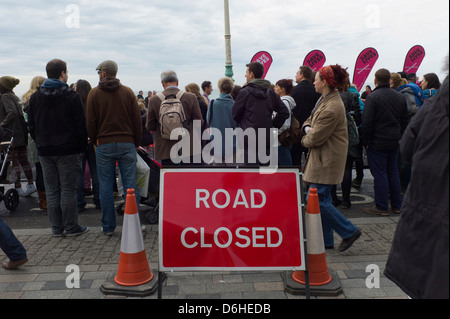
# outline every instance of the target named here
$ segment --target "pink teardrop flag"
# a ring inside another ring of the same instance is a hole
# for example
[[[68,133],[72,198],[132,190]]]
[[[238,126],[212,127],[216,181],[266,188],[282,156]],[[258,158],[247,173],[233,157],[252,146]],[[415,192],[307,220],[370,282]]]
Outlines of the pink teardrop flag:
[[[254,55],[251,61],[252,62],[258,62],[264,65],[264,73],[262,79],[266,79],[265,78],[268,72],[273,61],[272,56],[266,51],[260,51]]]
[[[416,45],[410,49],[405,59],[404,67],[402,71],[408,73],[406,74],[416,73],[425,57],[425,49],[420,45]]]
[[[323,66],[325,64],[326,60],[325,54],[322,51],[318,50],[314,50],[309,53],[308,54],[305,58],[303,65],[308,66],[315,72],[319,71]]]
[[[359,55],[356,62],[353,79],[353,82],[356,86],[358,91],[362,91],[361,90],[377,61],[379,57],[377,50],[371,47],[370,47],[363,50]]]

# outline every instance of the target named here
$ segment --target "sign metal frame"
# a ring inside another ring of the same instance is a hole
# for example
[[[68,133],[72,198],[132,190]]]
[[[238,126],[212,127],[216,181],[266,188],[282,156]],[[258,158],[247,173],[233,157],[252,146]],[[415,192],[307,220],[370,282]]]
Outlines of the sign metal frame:
[[[298,207],[297,206],[298,213],[299,231],[298,233],[300,237],[298,241],[300,244],[299,250],[301,265],[272,266],[264,267],[214,267],[168,267],[164,266],[164,191],[165,175],[173,173],[222,173],[242,173],[261,174],[259,169],[254,169],[214,168],[170,168],[170,169],[161,169],[160,188],[159,223],[159,272],[192,271],[274,271],[293,270],[291,271],[303,270],[307,271],[306,235],[304,225],[304,195],[303,197],[301,174],[298,168],[288,168],[278,169],[276,174],[295,174],[297,188],[296,192]]]

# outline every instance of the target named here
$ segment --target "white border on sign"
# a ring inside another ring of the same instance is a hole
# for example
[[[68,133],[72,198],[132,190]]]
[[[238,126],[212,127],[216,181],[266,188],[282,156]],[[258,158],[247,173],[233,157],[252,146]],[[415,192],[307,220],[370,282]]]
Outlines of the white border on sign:
[[[301,265],[293,266],[265,267],[164,267],[163,258],[163,219],[164,177],[165,173],[176,172],[206,173],[210,172],[228,173],[256,173],[260,174],[260,169],[250,169],[204,168],[200,169],[196,168],[179,168],[169,168],[165,169],[163,168],[160,172],[160,186],[159,209],[159,271],[164,272],[204,271],[291,271],[306,270],[304,249],[305,243],[305,238],[303,230],[303,222],[301,206],[303,205],[300,190],[300,170],[293,168],[279,168],[275,173],[294,173],[296,177],[297,192],[299,221],[300,247]]]

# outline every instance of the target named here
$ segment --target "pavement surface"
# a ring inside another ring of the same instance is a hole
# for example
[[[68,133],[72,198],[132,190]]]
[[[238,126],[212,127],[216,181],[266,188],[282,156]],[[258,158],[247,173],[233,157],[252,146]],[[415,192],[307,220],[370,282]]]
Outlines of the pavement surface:
[[[103,293],[100,289],[104,283],[113,278],[118,268],[120,254],[121,228],[120,226],[113,237],[104,236],[100,227],[101,210],[96,210],[92,202],[92,197],[88,197],[88,208],[79,214],[80,224],[89,226],[89,232],[81,236],[56,238],[52,238],[47,213],[37,208],[37,193],[29,197],[20,199],[19,207],[13,212],[9,212],[0,202],[0,216],[12,229],[27,251],[29,261],[18,270],[8,271],[0,267],[0,299],[119,299],[138,298]],[[327,268],[339,282],[343,291],[336,296],[321,296],[311,295],[311,299],[405,299],[409,298],[394,283],[384,277],[383,272],[390,249],[399,215],[382,216],[369,216],[362,212],[363,208],[373,206],[373,178],[367,169],[360,191],[352,190],[352,207],[348,209],[337,208],[348,218],[362,230],[362,235],[351,248],[341,254],[335,249],[326,249]],[[229,299],[238,300],[283,299],[287,300],[306,299],[304,295],[293,294],[286,291],[284,278],[290,273],[273,271],[258,271],[254,272],[179,272],[167,273],[162,286],[162,298],[174,300],[218,300]],[[147,220],[142,220],[145,250],[153,273],[158,275],[158,226],[148,224]],[[79,272],[79,287],[69,287],[75,273],[72,264]],[[6,261],[8,257],[0,250],[0,262]],[[157,299],[159,294],[155,293],[142,299]],[[150,206],[140,205],[143,212],[150,210]],[[122,225],[123,216],[117,215],[118,225]],[[336,247],[342,240],[335,234]],[[373,282],[379,282],[379,287],[371,287]],[[121,197],[116,197],[117,204],[121,203]],[[374,281],[372,276],[379,274]]]

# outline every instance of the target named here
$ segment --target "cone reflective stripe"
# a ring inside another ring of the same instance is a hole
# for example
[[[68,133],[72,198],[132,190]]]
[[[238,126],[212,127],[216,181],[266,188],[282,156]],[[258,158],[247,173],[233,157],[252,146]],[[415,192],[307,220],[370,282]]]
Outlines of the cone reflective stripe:
[[[144,246],[143,239],[134,189],[128,189],[125,207],[121,246],[119,265],[117,274],[114,280],[117,284],[125,286],[138,286],[146,283],[152,280],[153,276],[152,271],[151,273]]]
[[[311,188],[309,194],[305,218],[307,243],[307,257],[308,261],[309,283],[312,286],[319,286],[327,284],[331,282],[332,278],[328,270],[326,259],[325,248],[323,236],[323,232],[321,220],[319,200],[317,193],[317,189]],[[306,283],[304,271],[295,271],[292,276],[294,280],[302,284]]]

